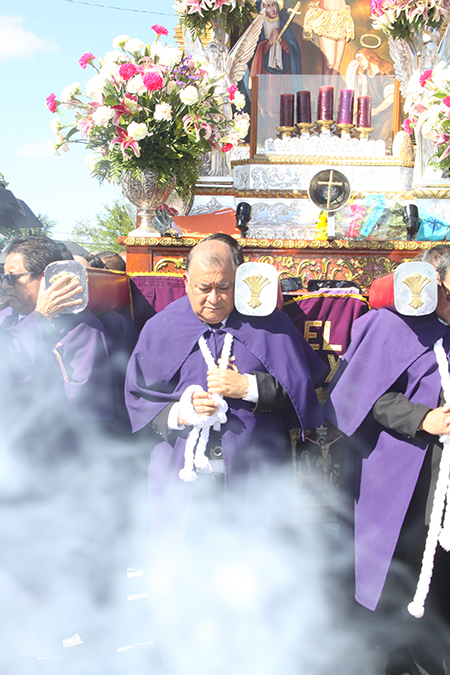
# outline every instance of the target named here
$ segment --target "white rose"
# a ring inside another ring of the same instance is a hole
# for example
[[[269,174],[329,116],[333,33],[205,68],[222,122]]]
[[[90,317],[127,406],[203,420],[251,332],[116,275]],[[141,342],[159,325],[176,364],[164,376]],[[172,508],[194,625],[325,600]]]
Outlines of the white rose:
[[[170,121],[172,118],[172,106],[166,102],[161,104],[156,104],[154,114],[153,116],[155,120],[161,120]]]
[[[92,77],[86,84],[86,95],[90,98],[100,103],[102,102],[103,98],[103,91],[105,82],[103,78],[97,74]]]
[[[89,153],[85,154],[84,160],[85,164],[89,170],[90,171],[92,172],[95,168],[96,162],[97,164],[97,158],[93,155]]]
[[[131,122],[127,128],[127,132],[128,136],[137,141],[141,140],[148,135],[147,131],[147,127],[145,123]]]
[[[119,76],[120,65],[114,62],[105,62],[102,66],[99,72],[100,76],[104,79],[108,79],[111,80],[115,78],[117,79],[121,76]]]
[[[60,120],[57,118],[53,118],[50,124],[50,127],[53,134],[55,135],[59,133],[61,126]]]
[[[128,35],[120,35],[113,39],[112,44],[113,48],[116,49],[120,46],[125,44],[130,39]]]
[[[77,94],[81,94],[81,86],[79,82],[76,82],[64,88],[60,98],[61,101],[66,103],[70,101]]]
[[[125,45],[125,49],[130,52],[132,53],[139,52],[143,49],[144,45],[144,43],[140,40],[136,38],[135,39],[131,39],[126,42]]]
[[[99,106],[91,116],[91,118],[94,122],[96,126],[106,126],[111,118],[113,117],[114,111],[110,107],[106,106]]]
[[[190,85],[180,91],[179,95],[182,102],[186,105],[191,105],[195,104],[198,100],[198,90],[192,85]]]
[[[126,85],[127,92],[133,94],[141,95],[147,92],[147,89],[144,84],[141,73],[139,74],[129,80]]]
[[[161,43],[156,42],[151,45],[150,51],[152,58],[158,57],[159,63],[162,65],[171,67],[178,63],[181,57],[180,51],[176,48],[166,46]]]
[[[238,110],[242,110],[244,107],[246,102],[245,97],[241,92],[235,92],[233,103]]]

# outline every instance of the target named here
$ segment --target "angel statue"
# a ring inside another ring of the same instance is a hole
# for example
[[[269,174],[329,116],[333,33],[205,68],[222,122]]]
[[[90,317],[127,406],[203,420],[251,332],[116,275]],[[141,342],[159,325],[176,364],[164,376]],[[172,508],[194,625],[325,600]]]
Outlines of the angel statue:
[[[231,85],[237,85],[242,79],[247,68],[247,64],[252,58],[256,49],[264,20],[264,12],[257,15],[253,21],[230,51],[228,47],[229,37],[222,27],[223,35],[219,26],[214,26],[214,38],[204,47],[199,39],[193,40],[189,28],[183,27],[183,37],[185,53],[198,58],[203,61],[211,78],[217,78],[216,89],[216,95],[222,97],[225,115],[231,120],[232,112],[226,93]],[[207,175],[213,177],[229,177],[231,173],[229,154],[213,150],[208,155],[203,166],[202,175]]]
[[[411,43],[403,39],[394,39],[390,36],[388,41],[390,54],[393,61],[396,78],[399,82],[401,93],[405,100],[404,111],[409,112],[413,105],[421,102],[424,91],[419,81],[420,75],[433,68],[442,61],[446,65],[450,63],[450,30],[448,25],[441,40],[439,30],[427,28],[422,32],[413,35]],[[429,166],[429,161],[435,153],[435,145],[423,136],[420,122],[414,130],[416,138],[416,153],[413,186],[432,186],[442,182],[440,172]]]

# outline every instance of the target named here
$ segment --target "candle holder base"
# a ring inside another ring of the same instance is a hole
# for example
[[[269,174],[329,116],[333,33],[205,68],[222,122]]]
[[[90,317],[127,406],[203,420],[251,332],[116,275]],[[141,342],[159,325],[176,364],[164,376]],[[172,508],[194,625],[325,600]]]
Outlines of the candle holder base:
[[[370,133],[374,131],[374,128],[370,127],[356,127],[355,130],[359,135],[359,139],[362,140],[368,140],[370,136]]]
[[[351,138],[351,133],[352,129],[356,126],[352,123],[339,123],[336,125],[336,129],[340,132],[339,136],[343,139],[347,138],[347,139]]]
[[[277,126],[277,131],[281,134],[281,138],[292,138],[295,130],[295,126],[279,126],[278,128]]]
[[[315,125],[314,123],[300,122],[296,125],[300,135],[308,137],[312,135],[312,131]]]
[[[321,135],[327,136],[331,134],[331,128],[335,122],[334,120],[317,120],[316,124],[317,124],[319,131],[320,135],[323,136]]]

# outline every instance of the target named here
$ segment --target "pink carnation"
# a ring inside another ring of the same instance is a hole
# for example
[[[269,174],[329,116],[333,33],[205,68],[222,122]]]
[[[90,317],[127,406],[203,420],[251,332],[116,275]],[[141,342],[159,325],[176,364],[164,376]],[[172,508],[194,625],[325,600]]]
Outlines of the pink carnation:
[[[130,80],[133,76],[139,72],[139,71],[136,65],[132,63],[128,62],[123,64],[122,64],[119,69],[119,75],[126,81]]]
[[[226,143],[222,148],[222,152],[225,153],[230,151],[233,147],[234,146],[230,143]]]
[[[156,91],[162,89],[163,85],[163,79],[161,75],[158,71],[150,71],[143,77],[143,81],[146,88],[150,91]]]
[[[87,52],[79,59],[79,63],[82,69],[85,69],[88,64],[91,65],[95,57],[91,52]]]
[[[236,93],[238,91],[238,87],[234,85],[232,85],[228,88],[227,92],[231,101],[233,101]]]
[[[56,97],[53,93],[48,96],[46,100],[46,104],[50,112],[55,113],[57,109]]]
[[[410,135],[414,134],[413,133],[413,130],[410,125],[411,125],[411,120],[408,118],[406,118],[403,122],[402,127],[403,125],[403,130]]]
[[[432,68],[428,70],[424,71],[424,73],[420,75],[419,81],[421,86],[424,87],[426,82],[432,78],[433,73]]]
[[[450,96],[447,96],[443,99],[442,99],[441,103],[448,107],[450,107]]]
[[[161,35],[168,35],[168,31],[165,27],[161,25],[156,24],[151,27],[155,32],[158,36]]]

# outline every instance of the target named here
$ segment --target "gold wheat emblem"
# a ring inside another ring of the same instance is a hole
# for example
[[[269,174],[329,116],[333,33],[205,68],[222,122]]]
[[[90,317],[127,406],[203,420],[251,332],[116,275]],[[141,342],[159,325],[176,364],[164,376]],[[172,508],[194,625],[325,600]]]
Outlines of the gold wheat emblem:
[[[411,290],[412,298],[409,304],[411,306],[416,310],[424,304],[421,299],[421,293],[425,286],[430,283],[430,279],[417,273],[402,280],[402,282]]]
[[[243,282],[247,284],[249,288],[251,293],[251,297],[248,305],[254,309],[258,307],[262,304],[259,298],[261,292],[264,287],[271,283],[267,277],[263,277],[260,273],[256,275],[250,276],[243,279]]]

